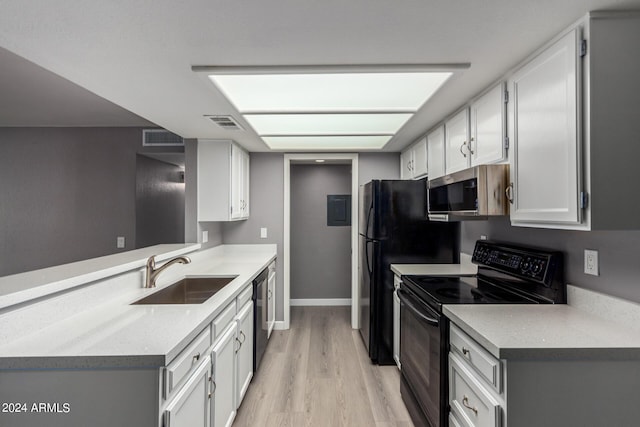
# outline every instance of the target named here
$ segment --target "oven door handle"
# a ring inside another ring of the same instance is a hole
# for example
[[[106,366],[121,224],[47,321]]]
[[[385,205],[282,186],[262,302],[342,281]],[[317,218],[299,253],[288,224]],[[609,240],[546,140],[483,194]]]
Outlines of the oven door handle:
[[[416,307],[410,300],[407,296],[405,296],[406,292],[404,292],[399,288],[397,293],[400,300],[403,303],[409,308],[420,318],[427,323],[434,326],[439,326],[439,319],[429,317],[423,314],[421,310]]]

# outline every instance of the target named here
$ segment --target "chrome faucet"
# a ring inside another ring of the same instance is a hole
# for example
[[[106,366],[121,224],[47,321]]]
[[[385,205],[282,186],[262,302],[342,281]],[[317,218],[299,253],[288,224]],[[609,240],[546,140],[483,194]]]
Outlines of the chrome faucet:
[[[187,264],[191,262],[190,258],[185,256],[181,256],[175,257],[169,260],[159,268],[155,269],[155,255],[150,257],[147,261],[146,266],[145,288],[152,288],[156,286],[156,280],[158,275],[164,270],[171,265],[177,263]]]

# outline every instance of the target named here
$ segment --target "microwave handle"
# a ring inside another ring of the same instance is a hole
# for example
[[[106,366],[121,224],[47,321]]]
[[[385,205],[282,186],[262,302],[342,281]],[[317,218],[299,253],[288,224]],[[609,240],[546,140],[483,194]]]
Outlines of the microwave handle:
[[[514,203],[513,194],[513,183],[510,183],[506,188],[505,190],[505,194],[508,201],[512,204]]]

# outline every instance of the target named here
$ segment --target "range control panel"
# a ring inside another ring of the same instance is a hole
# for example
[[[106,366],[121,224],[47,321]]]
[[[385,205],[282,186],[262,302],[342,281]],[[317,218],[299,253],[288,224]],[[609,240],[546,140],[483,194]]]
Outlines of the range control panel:
[[[549,277],[549,269],[557,264],[555,257],[561,256],[557,253],[551,252],[546,253],[540,250],[517,247],[486,241],[477,241],[474,251],[472,259],[474,263],[492,268],[512,275],[543,282]]]

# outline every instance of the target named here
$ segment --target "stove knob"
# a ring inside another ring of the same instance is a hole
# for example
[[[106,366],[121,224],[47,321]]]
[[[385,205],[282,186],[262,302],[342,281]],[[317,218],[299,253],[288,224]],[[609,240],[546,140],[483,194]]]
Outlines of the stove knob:
[[[539,273],[542,271],[542,263],[541,261],[537,261],[533,264],[532,268],[532,272],[537,275]]]

